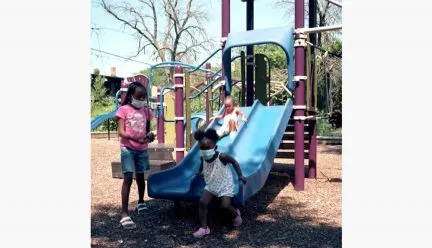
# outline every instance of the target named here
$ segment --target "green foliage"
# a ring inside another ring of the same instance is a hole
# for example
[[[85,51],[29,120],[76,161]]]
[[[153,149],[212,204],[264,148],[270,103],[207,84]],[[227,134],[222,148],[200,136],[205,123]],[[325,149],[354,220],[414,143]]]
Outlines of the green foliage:
[[[91,119],[95,118],[96,116],[110,112],[115,108],[114,98],[108,95],[107,96],[107,91],[104,86],[105,79],[99,75],[95,80],[93,87],[91,89]],[[105,122],[98,127],[95,131],[108,131],[108,122]],[[117,121],[110,121],[110,130],[115,131],[117,128]]]
[[[330,52],[338,56],[342,56],[342,41],[339,39],[338,38],[334,38],[333,43],[332,42],[328,48],[329,52]]]
[[[165,86],[169,86],[168,76],[169,74],[169,70],[165,68],[158,68],[152,70],[152,85],[155,86],[159,86],[163,87]],[[148,67],[147,69],[140,71],[139,74],[145,74],[148,78],[150,74],[150,70]]]
[[[326,98],[331,97],[333,110],[338,110],[342,111],[342,86],[341,59],[337,57],[332,55],[342,56],[342,42],[340,39],[334,38],[331,42],[323,43],[322,47],[330,52],[324,60],[318,60],[318,72],[317,76],[318,92],[318,97],[317,102],[318,110],[327,112],[330,108]],[[330,85],[326,84],[326,72],[329,72],[330,78],[331,88],[331,92],[327,92],[327,90]],[[325,53],[321,52],[321,56]]]
[[[317,122],[317,135],[320,136],[340,137],[342,136],[342,130],[341,128],[337,129],[334,129],[328,121],[328,119],[318,119]]]
[[[270,68],[273,69],[275,68],[280,69],[286,69],[287,67],[286,55],[282,48],[277,45],[271,44],[264,44],[266,45],[261,45],[255,46],[254,51],[255,54],[262,53],[260,54],[264,54],[269,58],[270,64]]]

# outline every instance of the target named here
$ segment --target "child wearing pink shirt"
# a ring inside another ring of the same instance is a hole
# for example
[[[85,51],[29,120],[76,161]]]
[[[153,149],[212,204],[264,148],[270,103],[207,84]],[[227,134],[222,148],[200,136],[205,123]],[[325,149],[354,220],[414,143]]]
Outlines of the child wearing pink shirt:
[[[118,110],[115,116],[118,121],[118,133],[120,137],[121,161],[122,172],[124,176],[121,193],[122,201],[122,217],[120,221],[121,225],[127,229],[131,229],[136,228],[136,225],[129,216],[128,211],[128,205],[130,190],[133,180],[133,172],[135,172],[135,177],[138,189],[139,196],[137,208],[138,213],[146,209],[144,202],[145,183],[144,176],[144,172],[150,170],[149,159],[147,150],[148,144],[154,140],[154,134],[150,132],[150,120],[153,119],[153,113],[145,106],[147,95],[147,90],[143,85],[137,82],[134,82],[129,85],[125,100],[122,105]]]

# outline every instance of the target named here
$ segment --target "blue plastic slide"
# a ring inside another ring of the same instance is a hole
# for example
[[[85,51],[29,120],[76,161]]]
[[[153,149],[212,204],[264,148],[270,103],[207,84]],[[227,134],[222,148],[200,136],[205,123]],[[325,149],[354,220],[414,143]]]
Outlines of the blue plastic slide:
[[[292,101],[288,100],[286,104],[281,106],[265,106],[257,101],[250,107],[244,107],[240,109],[248,116],[248,122],[245,124],[241,124],[240,129],[236,137],[232,141],[228,135],[217,142],[217,146],[219,151],[228,153],[236,159],[239,163],[243,174],[248,180],[246,184],[239,183],[236,176],[236,186],[239,190],[233,201],[233,205],[243,206],[246,200],[258,192],[265,184],[284,133],[292,111]],[[202,194],[205,183],[203,177],[194,175],[199,170],[200,160],[200,156],[198,144],[195,144],[185,157],[183,161],[173,168],[151,174],[148,179],[148,195],[153,198],[197,202]],[[209,127],[220,128],[223,120],[217,122],[213,121]],[[231,170],[236,175],[234,169]]]
[[[96,117],[91,121],[91,130],[93,130],[103,123],[104,122],[115,117],[115,112],[116,114],[117,109],[114,109],[114,110],[106,114],[103,114]]]

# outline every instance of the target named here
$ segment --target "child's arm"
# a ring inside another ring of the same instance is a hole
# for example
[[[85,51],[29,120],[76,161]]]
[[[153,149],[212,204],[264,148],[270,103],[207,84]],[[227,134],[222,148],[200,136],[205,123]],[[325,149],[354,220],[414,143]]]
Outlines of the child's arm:
[[[236,110],[235,110],[237,115],[240,116],[242,116],[242,121],[245,122],[247,121],[247,118],[245,114],[244,115],[244,111],[243,113],[240,108],[236,108]]]
[[[244,184],[246,184],[247,180],[242,174],[240,167],[238,163],[234,158],[229,155],[225,153],[221,153],[219,157],[222,163],[225,165],[229,163],[231,163],[233,166],[238,176],[239,180],[243,181]]]
[[[118,133],[120,137],[127,139],[143,144],[145,141],[145,135],[142,137],[133,137],[126,133],[125,130],[125,122],[127,114],[127,110],[125,110],[125,107],[121,106],[117,111],[115,115],[115,117],[118,121]]]
[[[214,120],[218,120],[223,118],[223,114],[219,115],[217,115],[212,117],[209,119],[210,121]]]
[[[150,127],[150,122],[153,118],[154,120],[154,115],[150,108],[148,108],[146,109],[147,113],[146,130],[147,135],[146,136],[146,141],[149,143],[153,142],[155,138],[155,136],[153,132],[151,132]]]
[[[142,139],[138,139],[133,137],[129,135],[125,132],[125,119],[120,118],[119,120],[118,118],[118,133],[120,137],[133,140],[134,141],[139,143],[143,143],[144,142],[140,141]]]

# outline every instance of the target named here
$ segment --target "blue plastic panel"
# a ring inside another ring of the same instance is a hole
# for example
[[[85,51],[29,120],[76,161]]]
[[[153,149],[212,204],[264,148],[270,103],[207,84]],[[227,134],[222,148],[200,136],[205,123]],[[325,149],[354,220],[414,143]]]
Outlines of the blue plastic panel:
[[[294,44],[293,28],[290,26],[280,27],[267,29],[255,30],[241,32],[231,33],[228,35],[226,43],[224,48],[222,57],[226,83],[227,93],[230,93],[232,83],[231,74],[231,49],[235,47],[245,46],[249,45],[268,44],[275,44],[280,46],[285,52],[287,56],[288,72],[288,87],[290,90],[294,90],[293,73],[293,66]]]

